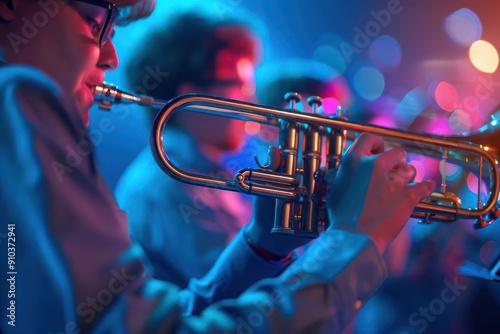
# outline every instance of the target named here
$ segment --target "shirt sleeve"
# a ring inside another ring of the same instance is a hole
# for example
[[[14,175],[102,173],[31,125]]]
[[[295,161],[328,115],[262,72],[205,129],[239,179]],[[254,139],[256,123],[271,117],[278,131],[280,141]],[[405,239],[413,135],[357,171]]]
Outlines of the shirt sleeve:
[[[62,319],[69,323],[76,323],[75,302],[70,278],[64,258],[47,226],[47,204],[43,169],[35,151],[36,142],[27,118],[22,112],[22,104],[17,93],[22,89],[29,90],[34,95],[41,94],[45,96],[44,104],[57,102],[55,95],[59,93],[58,88],[38,72],[27,68],[15,68],[5,67],[0,69],[0,109],[2,113],[0,120],[0,169],[0,236],[10,230],[12,238],[9,246],[7,238],[0,238],[0,254],[7,254],[7,246],[11,248],[13,259],[8,268],[7,256],[0,258],[0,276],[2,290],[0,318],[0,329],[7,333],[28,333],[38,331],[49,332],[55,329],[54,324]],[[7,298],[4,283],[7,279],[11,279],[13,293]],[[41,114],[32,117],[45,117]],[[41,103],[40,113],[44,109]],[[51,312],[43,312],[49,308]]]
[[[197,197],[193,195],[194,187],[184,184],[180,184],[162,172],[152,158],[149,147],[139,155],[120,180],[115,192],[120,207],[127,211],[130,232],[132,239],[140,243],[148,256],[154,269],[154,277],[163,280],[171,280],[182,287],[186,287],[190,278],[200,278],[209,271],[228,243],[238,231],[237,225],[241,225],[237,219],[224,215],[224,209],[213,208],[210,201],[218,201],[218,194],[212,190],[213,197],[207,198],[208,203],[199,203],[200,198],[206,199],[201,195]]]
[[[301,258],[288,267],[263,263],[239,235],[223,254],[213,269],[203,279],[192,282],[187,290],[182,291],[167,282],[152,279],[144,267],[142,250],[130,242],[124,213],[119,210],[109,189],[95,167],[93,149],[79,116],[67,111],[72,109],[60,98],[58,88],[36,70],[13,67],[0,70],[0,104],[5,115],[0,122],[2,170],[0,174],[1,234],[11,225],[16,225],[16,290],[14,318],[15,327],[8,323],[11,319],[3,313],[0,328],[5,333],[57,332],[136,333],[208,333],[241,332],[242,326],[249,326],[257,333],[283,332],[282,328],[290,329],[290,333],[329,328],[338,331],[351,319],[354,313],[377,288],[384,276],[385,270],[374,245],[365,237],[338,231],[325,232]],[[1,298],[2,314],[11,304],[13,299]],[[6,270],[1,270],[0,279],[6,281]]]
[[[143,308],[147,303],[147,298],[157,298],[157,302],[140,327],[139,332],[156,333],[190,333],[194,334],[209,333],[341,333],[351,322],[358,311],[378,288],[386,275],[385,267],[375,245],[366,237],[348,232],[329,230],[321,235],[302,257],[293,263],[280,276],[261,280],[245,291],[237,298],[220,300],[209,304],[199,315],[189,314],[189,308],[184,308],[184,314],[177,307],[184,299],[191,300],[195,299],[196,289],[179,291],[163,282],[151,280],[145,283],[140,294],[135,294],[129,302],[128,312],[134,314],[144,314]],[[118,305],[99,323],[98,332],[112,331],[115,326],[116,316],[121,316]]]

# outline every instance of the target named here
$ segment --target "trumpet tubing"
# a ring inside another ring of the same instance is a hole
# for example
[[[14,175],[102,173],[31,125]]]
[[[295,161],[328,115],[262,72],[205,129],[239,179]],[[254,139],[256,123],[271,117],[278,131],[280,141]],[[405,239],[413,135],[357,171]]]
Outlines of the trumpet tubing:
[[[313,112],[308,114],[298,111],[295,104],[301,99],[297,93],[290,93],[285,96],[290,108],[276,108],[199,94],[190,94],[177,97],[165,104],[155,119],[151,136],[151,148],[158,165],[168,174],[177,180],[195,185],[273,197],[277,200],[273,233],[297,234],[301,236],[313,238],[317,236],[319,226],[328,224],[325,201],[326,184],[323,178],[327,169],[338,168],[346,142],[346,135],[353,137],[362,132],[366,132],[381,136],[388,145],[394,147],[398,146],[412,153],[443,159],[443,170],[447,161],[478,172],[478,198],[475,207],[462,207],[459,197],[447,191],[445,170],[441,189],[417,204],[412,216],[428,223],[435,221],[450,222],[459,219],[473,219],[475,228],[481,228],[493,222],[500,214],[498,207],[499,185],[498,163],[495,156],[483,146],[470,142],[466,142],[467,138],[439,137],[370,125],[349,121],[338,108],[336,115],[327,116],[317,113],[322,101],[318,96],[307,99]],[[279,131],[279,146],[281,161],[277,170],[271,170],[257,162],[258,168],[244,168],[239,170],[231,180],[184,171],[175,166],[164,149],[163,134],[165,126],[174,114],[182,110],[252,121],[277,127]],[[488,194],[483,202],[481,187],[484,181],[488,184]],[[323,151],[326,156],[325,169],[320,168]],[[153,104],[149,97],[142,97],[144,101]],[[129,103],[136,103],[132,97]]]

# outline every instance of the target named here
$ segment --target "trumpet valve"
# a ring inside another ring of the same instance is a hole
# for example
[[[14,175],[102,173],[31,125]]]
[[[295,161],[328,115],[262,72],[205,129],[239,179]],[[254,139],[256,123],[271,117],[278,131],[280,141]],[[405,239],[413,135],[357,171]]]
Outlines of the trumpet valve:
[[[311,110],[312,114],[318,114],[319,112],[319,107],[323,106],[322,105],[322,101],[321,97],[317,96],[311,96],[307,99],[307,103],[311,106]]]
[[[289,108],[292,109],[296,109],[296,104],[302,100],[302,98],[300,94],[295,92],[287,92],[284,97],[286,102],[290,103],[289,104]]]

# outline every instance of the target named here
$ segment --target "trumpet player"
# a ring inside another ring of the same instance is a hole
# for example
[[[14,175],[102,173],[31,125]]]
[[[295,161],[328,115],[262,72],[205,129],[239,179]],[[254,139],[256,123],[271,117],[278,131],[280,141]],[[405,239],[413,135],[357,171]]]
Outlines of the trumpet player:
[[[201,278],[212,266],[225,247],[251,217],[251,202],[243,198],[240,193],[197,187],[176,181],[159,169],[148,145],[136,158],[122,176],[115,192],[118,203],[128,214],[131,237],[141,244],[152,264],[154,277],[172,282],[184,289],[191,278]],[[225,97],[242,101],[253,102],[255,89],[254,70],[259,58],[260,42],[250,26],[241,20],[224,19],[194,12],[187,12],[171,18],[171,23],[149,34],[146,40],[141,40],[141,47],[128,66],[127,71],[131,87],[140,86],[149,67],[156,66],[169,74],[168,78],[145,93],[166,100],[187,93],[201,93]],[[245,139],[245,122],[234,119],[183,112],[170,123],[166,130],[164,145],[169,154],[176,157],[176,164],[202,174],[231,175],[224,156],[235,153],[242,145]],[[150,128],[158,109],[151,108],[148,121]]]
[[[0,69],[1,140],[0,207],[0,233],[7,234],[0,245],[2,251],[0,280],[2,284],[0,330],[5,333],[60,333],[83,332],[152,333],[163,332],[220,333],[250,331],[263,333],[294,332],[340,332],[357,311],[374,292],[385,277],[385,268],[380,256],[404,225],[417,202],[431,193],[434,182],[411,183],[415,174],[414,168],[405,164],[405,152],[400,149],[384,150],[383,141],[378,137],[368,134],[361,136],[346,155],[337,173],[329,174],[328,209],[332,224],[301,257],[289,263],[281,261],[303,241],[269,234],[273,216],[264,210],[257,210],[250,222],[223,253],[202,284],[195,284],[182,291],[167,282],[152,279],[145,267],[144,253],[128,236],[126,215],[120,210],[96,167],[94,153],[87,143],[85,133],[88,111],[92,103],[91,87],[102,82],[105,72],[119,65],[112,38],[115,25],[147,15],[154,4],[132,0],[112,1],[95,0],[61,1],[0,0],[0,44],[3,50],[3,63]],[[69,150],[79,153],[79,159],[67,159]],[[266,200],[258,200],[257,209],[270,205]],[[394,183],[388,185],[387,174],[396,174]]]

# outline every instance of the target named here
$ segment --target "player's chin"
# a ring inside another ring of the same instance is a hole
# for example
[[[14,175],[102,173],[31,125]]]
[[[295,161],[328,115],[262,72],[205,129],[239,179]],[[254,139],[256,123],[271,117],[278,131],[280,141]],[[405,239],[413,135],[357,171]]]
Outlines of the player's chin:
[[[87,88],[75,96],[75,104],[78,111],[79,116],[81,117],[86,127],[88,127],[90,120],[89,121],[90,115],[90,110],[92,106],[94,103],[93,95],[90,94],[90,90]]]
[[[82,119],[84,123],[85,127],[89,127],[90,121],[90,109],[87,109],[81,112]]]
[[[90,123],[90,111],[92,104],[93,103],[77,103],[78,114],[80,118],[81,118],[83,122],[85,127],[88,127]]]

